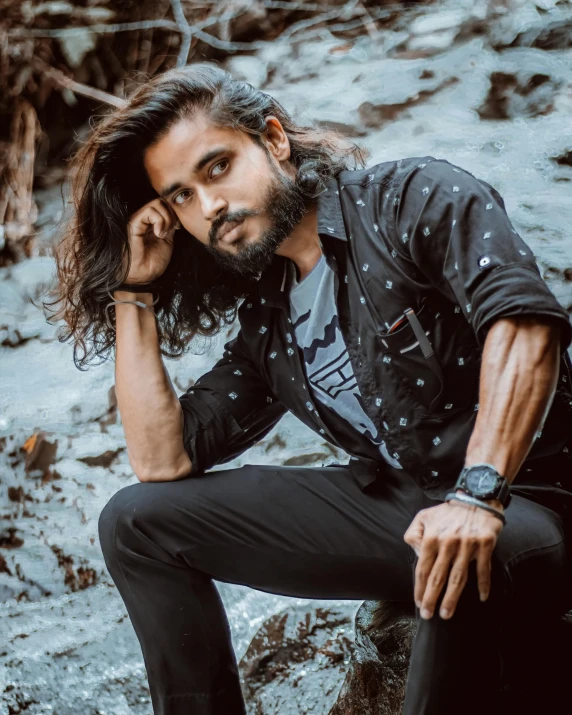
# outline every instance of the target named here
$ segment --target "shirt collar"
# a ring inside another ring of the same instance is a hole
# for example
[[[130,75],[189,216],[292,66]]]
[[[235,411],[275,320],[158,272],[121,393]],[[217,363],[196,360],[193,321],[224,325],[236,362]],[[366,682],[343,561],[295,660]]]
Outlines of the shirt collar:
[[[339,183],[336,177],[331,177],[325,183],[325,189],[317,196],[317,226],[319,235],[333,237],[343,241],[347,241],[347,235],[343,218],[339,190]],[[269,307],[282,307],[286,306],[287,266],[287,259],[283,256],[275,254],[270,265],[262,274],[258,282],[258,295]]]

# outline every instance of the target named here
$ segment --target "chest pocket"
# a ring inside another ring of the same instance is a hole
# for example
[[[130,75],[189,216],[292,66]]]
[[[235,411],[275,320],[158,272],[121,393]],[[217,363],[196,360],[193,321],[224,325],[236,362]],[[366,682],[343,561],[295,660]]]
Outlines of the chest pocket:
[[[429,414],[440,410],[444,383],[442,367],[433,349],[431,329],[427,327],[428,315],[427,303],[425,301],[418,311],[408,307],[404,312],[401,320],[389,331],[377,334],[377,340],[383,356],[384,367],[394,375],[406,389],[413,401],[424,408]]]

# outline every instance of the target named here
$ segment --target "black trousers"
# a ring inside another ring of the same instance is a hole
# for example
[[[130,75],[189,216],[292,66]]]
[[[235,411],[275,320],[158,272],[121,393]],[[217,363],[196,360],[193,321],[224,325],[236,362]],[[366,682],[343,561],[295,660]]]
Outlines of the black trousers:
[[[344,464],[318,468],[248,465],[173,482],[134,483],[116,492],[104,508],[99,519],[100,542],[108,569],[124,601],[142,649],[155,715],[239,715],[245,712],[227,618],[213,579],[282,595],[307,598],[412,601],[416,553],[402,539],[416,512],[440,503],[428,498],[408,475],[392,469],[362,492]],[[474,567],[452,619],[442,620],[437,611],[431,620],[420,619],[413,646],[403,713],[407,715],[451,715],[495,712],[506,667],[512,663],[503,644],[517,644],[514,654],[525,652],[524,663],[545,661],[547,654],[529,634],[542,632],[572,606],[569,542],[566,536],[563,491],[551,485],[567,477],[553,470],[571,468],[568,460],[531,475],[528,484],[516,485],[493,556],[491,595],[484,604],[479,601]]]

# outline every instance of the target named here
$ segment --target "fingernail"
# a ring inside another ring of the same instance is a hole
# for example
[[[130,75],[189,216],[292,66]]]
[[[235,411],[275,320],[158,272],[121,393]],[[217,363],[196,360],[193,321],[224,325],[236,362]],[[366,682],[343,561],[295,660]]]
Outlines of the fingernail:
[[[484,593],[480,593],[480,601],[483,602],[487,600],[488,596],[488,594]]]
[[[421,601],[417,600],[416,599],[415,603],[417,607],[418,608],[420,609],[422,604]]]
[[[425,608],[424,607],[421,611],[421,617],[425,619],[430,619],[431,617],[431,613],[429,609]]]
[[[440,611],[440,616],[443,618],[448,618],[450,614],[450,612],[448,609],[444,608],[443,607]]]

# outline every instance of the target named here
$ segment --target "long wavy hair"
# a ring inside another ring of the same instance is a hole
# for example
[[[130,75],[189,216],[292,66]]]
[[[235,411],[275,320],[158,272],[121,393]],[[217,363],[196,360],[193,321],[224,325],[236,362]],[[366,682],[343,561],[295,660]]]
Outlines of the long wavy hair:
[[[105,361],[115,344],[114,307],[109,308],[110,328],[104,308],[111,301],[108,292],[126,280],[132,259],[126,230],[130,216],[142,206],[157,197],[144,170],[143,159],[145,150],[167,133],[177,121],[201,112],[217,127],[240,129],[265,150],[261,137],[266,133],[266,116],[273,115],[279,119],[290,143],[290,161],[296,169],[296,181],[308,196],[315,198],[324,179],[338,175],[342,170],[365,166],[369,152],[334,130],[297,124],[277,100],[246,82],[235,80],[230,73],[210,63],[199,63],[157,75],[138,87],[123,105],[104,117],[71,160],[71,213],[64,221],[62,235],[55,248],[57,283],[50,293],[55,299],[42,305],[53,314],[47,321],[62,320],[66,323],[57,330],[60,342],[73,341],[75,366],[82,370],[96,356]],[[213,336],[235,320],[240,302],[254,287],[255,282],[229,272],[218,264],[199,240],[181,228],[175,233],[173,255],[166,270],[160,277],[160,298],[155,306],[161,354],[167,357],[181,357],[200,336]],[[125,252],[127,269],[122,268]]]

